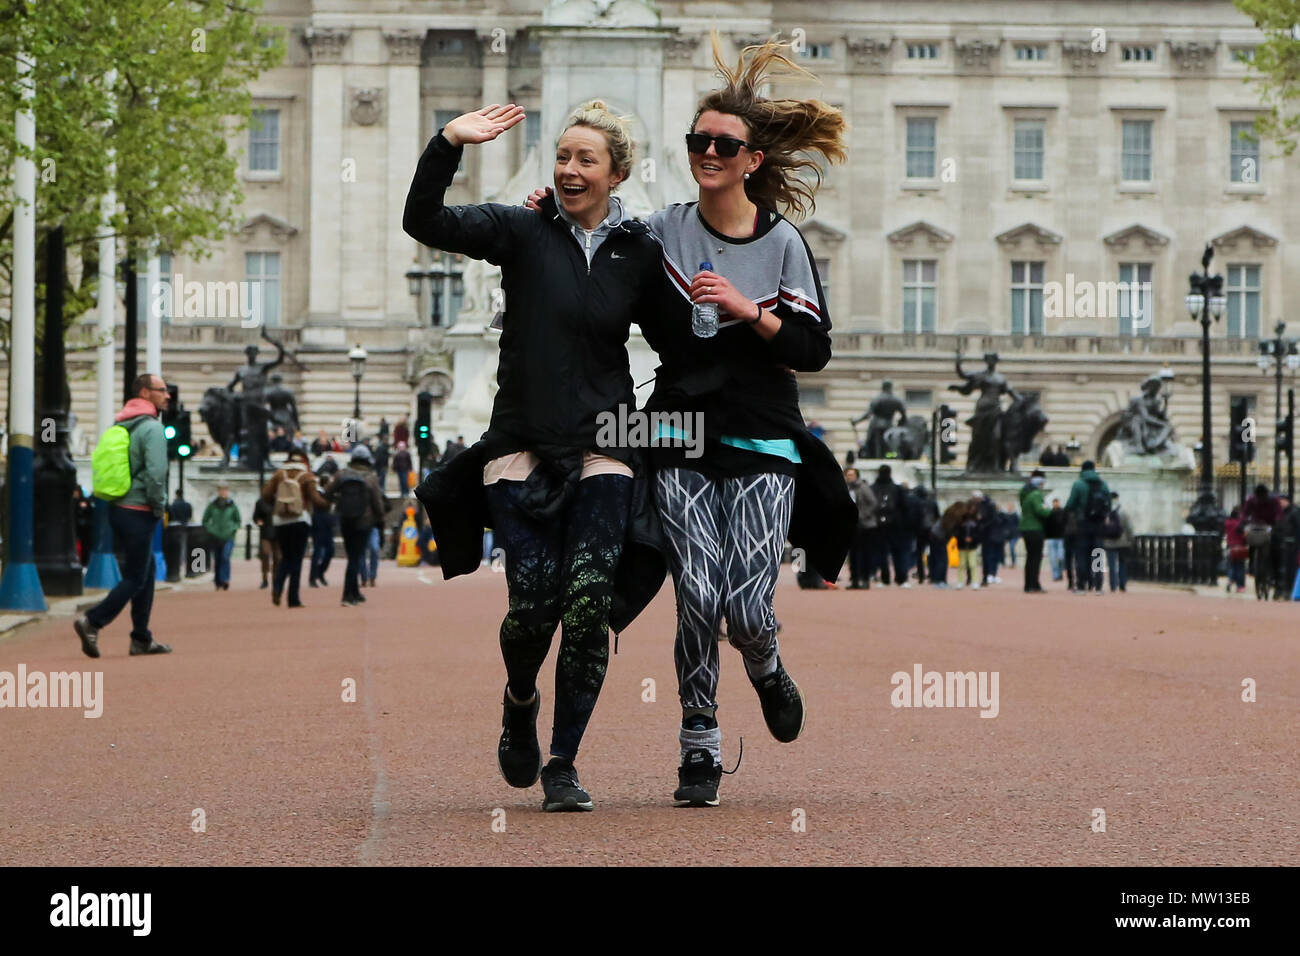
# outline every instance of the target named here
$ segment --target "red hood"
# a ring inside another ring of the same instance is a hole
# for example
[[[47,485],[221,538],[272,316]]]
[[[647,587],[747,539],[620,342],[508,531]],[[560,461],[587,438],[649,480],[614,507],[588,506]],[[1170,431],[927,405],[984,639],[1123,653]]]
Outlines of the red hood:
[[[155,417],[159,414],[158,409],[148,400],[138,397],[129,400],[115,416],[115,421],[119,422],[144,415]]]

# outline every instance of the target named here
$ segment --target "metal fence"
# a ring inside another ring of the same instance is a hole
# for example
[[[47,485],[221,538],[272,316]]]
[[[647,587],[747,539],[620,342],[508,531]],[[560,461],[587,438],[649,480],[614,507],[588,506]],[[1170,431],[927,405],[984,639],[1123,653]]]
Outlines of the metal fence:
[[[1211,533],[1170,535],[1136,535],[1128,573],[1130,578],[1137,581],[1199,585],[1216,585],[1222,560],[1221,536]]]

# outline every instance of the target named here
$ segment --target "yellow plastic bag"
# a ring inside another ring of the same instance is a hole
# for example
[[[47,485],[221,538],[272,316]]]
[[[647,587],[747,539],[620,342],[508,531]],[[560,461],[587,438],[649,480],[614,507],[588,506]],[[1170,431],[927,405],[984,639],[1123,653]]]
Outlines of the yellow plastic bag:
[[[948,566],[955,569],[959,564],[959,551],[955,536],[948,540],[947,548],[948,558]]]

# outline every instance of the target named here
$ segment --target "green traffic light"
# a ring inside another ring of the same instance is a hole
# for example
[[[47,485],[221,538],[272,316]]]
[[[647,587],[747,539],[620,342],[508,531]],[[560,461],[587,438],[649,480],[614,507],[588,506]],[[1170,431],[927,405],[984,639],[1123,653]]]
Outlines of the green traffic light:
[[[177,455],[182,458],[186,458],[190,456],[192,450],[190,446],[185,444],[183,444],[177,447]]]
[[[165,438],[170,440],[176,437],[176,428],[172,425],[167,425],[164,429]]]

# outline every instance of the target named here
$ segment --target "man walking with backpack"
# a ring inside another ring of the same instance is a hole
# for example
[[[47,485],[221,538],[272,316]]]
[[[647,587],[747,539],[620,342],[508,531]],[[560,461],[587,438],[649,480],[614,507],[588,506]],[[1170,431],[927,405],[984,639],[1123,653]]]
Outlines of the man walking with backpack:
[[[889,563],[892,556],[896,582],[903,587],[910,587],[907,577],[907,558],[906,549],[910,535],[906,527],[903,492],[899,485],[892,480],[892,468],[888,465],[881,465],[878,470],[878,477],[871,487],[877,503],[876,564],[880,571],[882,585],[890,585]]]
[[[340,470],[325,490],[324,497],[333,504],[339,517],[347,561],[342,598],[342,606],[355,606],[366,601],[360,591],[359,580],[362,574],[366,548],[372,529],[382,524],[385,508],[382,495],[372,468],[372,454],[366,446],[358,445],[353,450],[348,466]]]
[[[242,517],[237,506],[230,497],[228,485],[218,485],[218,496],[206,507],[202,522],[204,529],[212,536],[216,543],[216,552],[214,574],[215,590],[229,590],[230,570],[230,563],[236,537],[242,522]]]
[[[84,653],[91,658],[99,658],[98,631],[113,621],[128,603],[132,604],[131,655],[170,653],[172,647],[155,641],[149,627],[156,574],[153,546],[155,530],[164,510],[167,469],[166,439],[158,416],[170,399],[162,376],[147,374],[138,376],[132,385],[136,397],[127,402],[100,440],[92,460],[96,496],[112,502],[108,517],[115,541],[125,557],[121,579],[105,598],[73,623]]]
[[[1122,509],[1118,501],[1119,496],[1117,492],[1111,492],[1112,508],[1105,521],[1103,532],[1104,537],[1103,545],[1107,553],[1109,586],[1112,593],[1116,591],[1126,592],[1129,556],[1133,545],[1133,528],[1128,513]]]
[[[1075,586],[1072,593],[1086,593],[1091,589],[1100,597],[1103,585],[1102,563],[1096,559],[1104,556],[1101,544],[1107,518],[1111,510],[1111,495],[1108,487],[1095,470],[1095,463],[1089,459],[1082,464],[1080,477],[1074,483],[1064,509],[1075,518],[1077,529],[1075,540]]]
[[[300,443],[295,443],[289,451],[284,465],[278,469],[263,489],[262,498],[273,505],[272,522],[281,551],[281,561],[273,576],[272,600],[275,605],[280,605],[284,586],[288,581],[288,607],[301,607],[300,592],[300,575],[314,508],[327,508],[327,503],[317,489],[316,476],[311,472],[305,449]]]

